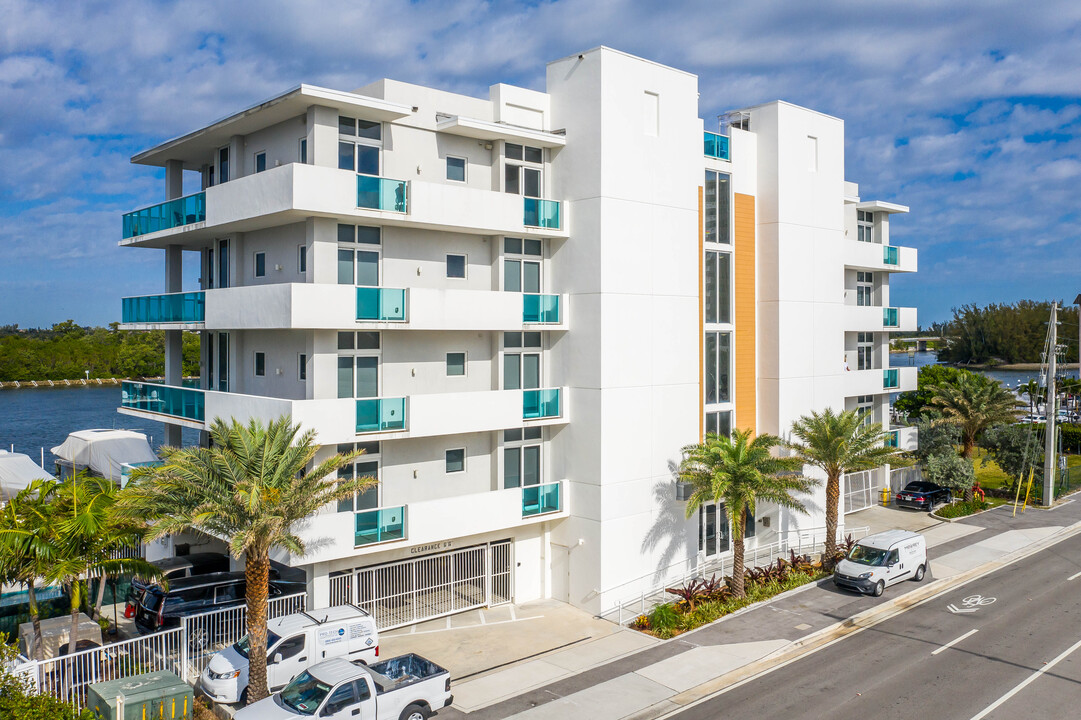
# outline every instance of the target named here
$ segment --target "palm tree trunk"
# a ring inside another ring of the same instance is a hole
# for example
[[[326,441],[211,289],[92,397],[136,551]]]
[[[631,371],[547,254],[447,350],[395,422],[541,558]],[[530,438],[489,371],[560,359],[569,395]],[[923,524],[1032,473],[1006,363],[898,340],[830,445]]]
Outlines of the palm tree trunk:
[[[80,584],[77,578],[73,578],[69,586],[71,617],[71,622],[68,645],[68,654],[74,653],[78,638],[78,630],[80,610]]]
[[[44,655],[40,616],[36,595],[34,579],[30,578],[27,582],[28,589],[29,611],[34,633],[35,649],[33,655],[35,660],[44,660]]]
[[[975,442],[975,438],[966,435],[963,439],[962,452],[962,457],[970,461],[974,453]],[[974,498],[974,494],[973,487],[970,485],[964,489],[964,502],[971,502]]]
[[[838,512],[840,497],[840,473],[830,473],[827,479],[826,488],[826,533],[823,556],[823,566],[831,565],[837,550],[837,538]]]
[[[94,607],[94,619],[99,621],[102,616],[102,609],[106,584],[108,579],[106,575],[102,574],[99,580],[99,585],[97,591],[96,601]]]
[[[744,536],[745,530],[744,526],[746,515],[742,510],[737,514],[729,510],[729,518],[733,531],[733,559],[732,592],[737,597],[745,597]]]
[[[245,570],[247,610],[247,627],[250,645],[249,656],[249,671],[248,704],[254,703],[268,696],[267,675],[267,611],[269,564],[268,549],[256,547],[247,551]]]

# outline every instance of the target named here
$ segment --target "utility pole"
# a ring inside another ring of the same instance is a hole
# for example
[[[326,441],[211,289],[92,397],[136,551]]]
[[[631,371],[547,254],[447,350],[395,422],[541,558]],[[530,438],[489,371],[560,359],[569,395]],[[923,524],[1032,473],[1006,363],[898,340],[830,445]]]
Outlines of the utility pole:
[[[1057,352],[1057,303],[1052,301],[1050,321],[1050,335],[1047,386],[1047,405],[1045,429],[1045,457],[1043,491],[1043,497],[1044,505],[1050,507],[1053,503],[1054,482],[1057,468],[1055,460],[1055,432],[1057,417],[1056,366]]]

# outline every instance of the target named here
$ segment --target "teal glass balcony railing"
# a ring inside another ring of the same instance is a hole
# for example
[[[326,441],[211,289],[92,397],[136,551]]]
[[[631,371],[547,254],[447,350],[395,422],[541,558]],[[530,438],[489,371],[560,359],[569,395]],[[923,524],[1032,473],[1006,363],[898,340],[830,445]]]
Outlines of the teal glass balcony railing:
[[[715,133],[709,132],[704,132],[704,152],[705,156],[724,160],[730,160],[730,152],[729,137]]]
[[[899,314],[897,308],[883,308],[883,326],[888,328],[891,327],[899,327]]]
[[[200,422],[205,422],[204,392],[198,389],[161,385],[152,383],[132,382],[124,381],[122,385],[122,394],[121,407],[152,412],[164,415]]]
[[[524,201],[524,217],[523,221],[525,226],[557,230],[561,228],[560,219],[560,203],[557,201],[526,197]]]
[[[362,208],[400,212],[404,213],[408,211],[408,190],[406,181],[396,180],[366,175],[357,175],[357,207]]]
[[[363,433],[400,430],[404,430],[406,425],[406,398],[367,398],[356,400],[356,433]]]
[[[886,434],[885,443],[884,443],[886,447],[897,448],[899,447],[899,435],[898,431],[894,430],[895,431],[888,431]]]
[[[523,419],[551,418],[560,416],[560,388],[552,389],[531,389],[523,391]]]
[[[560,501],[560,483],[556,482],[542,485],[526,486],[522,488],[522,517],[525,518],[548,513],[559,512],[561,508]]]
[[[897,369],[888,369],[883,371],[883,385],[884,389],[899,388],[899,373]]]
[[[884,263],[888,265],[899,265],[899,248],[892,246],[886,245],[883,246],[884,254]]]
[[[205,294],[203,291],[179,293],[122,298],[122,323],[196,323],[205,321]]]
[[[560,295],[531,294],[523,294],[523,323],[560,323]]]
[[[356,287],[356,320],[383,321],[405,321],[406,317],[405,289],[370,287]]]
[[[355,512],[355,546],[360,546],[405,539],[405,520],[406,506],[399,506]]]
[[[123,215],[123,238],[126,239],[150,233],[205,221],[206,214],[205,191],[172,200],[129,213]]]

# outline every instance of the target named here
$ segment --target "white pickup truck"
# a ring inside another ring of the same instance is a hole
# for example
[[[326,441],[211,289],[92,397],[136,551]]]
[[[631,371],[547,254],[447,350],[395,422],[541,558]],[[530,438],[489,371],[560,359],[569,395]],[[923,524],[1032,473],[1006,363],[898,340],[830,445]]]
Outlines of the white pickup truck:
[[[281,691],[237,712],[234,720],[295,720],[302,717],[335,718],[354,720],[424,720],[453,701],[450,691],[451,679],[447,670],[415,654],[407,654],[368,666],[362,662],[335,658],[310,667],[295,678]]]

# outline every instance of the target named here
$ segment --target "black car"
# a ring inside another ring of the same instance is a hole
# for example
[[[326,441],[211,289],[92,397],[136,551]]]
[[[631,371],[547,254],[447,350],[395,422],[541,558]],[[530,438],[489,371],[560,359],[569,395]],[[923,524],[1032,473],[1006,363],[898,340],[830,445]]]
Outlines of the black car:
[[[151,562],[160,569],[169,583],[182,578],[205,575],[220,572],[229,572],[229,556],[218,553],[196,553],[183,556],[172,557]],[[126,598],[125,617],[132,617],[138,600],[149,584],[144,580],[135,576],[132,580]]]
[[[171,582],[167,591],[157,585],[147,586],[138,602],[135,613],[135,624],[141,635],[179,626],[183,617],[216,610],[244,605],[246,585],[244,572],[221,572],[201,576],[184,578]],[[305,584],[276,580],[277,573],[272,570],[268,597],[273,598],[305,591]]]
[[[907,484],[904,489],[897,493],[895,500],[898,507],[910,507],[921,510],[931,510],[937,504],[951,500],[951,491],[934,483],[923,481],[916,481]]]

